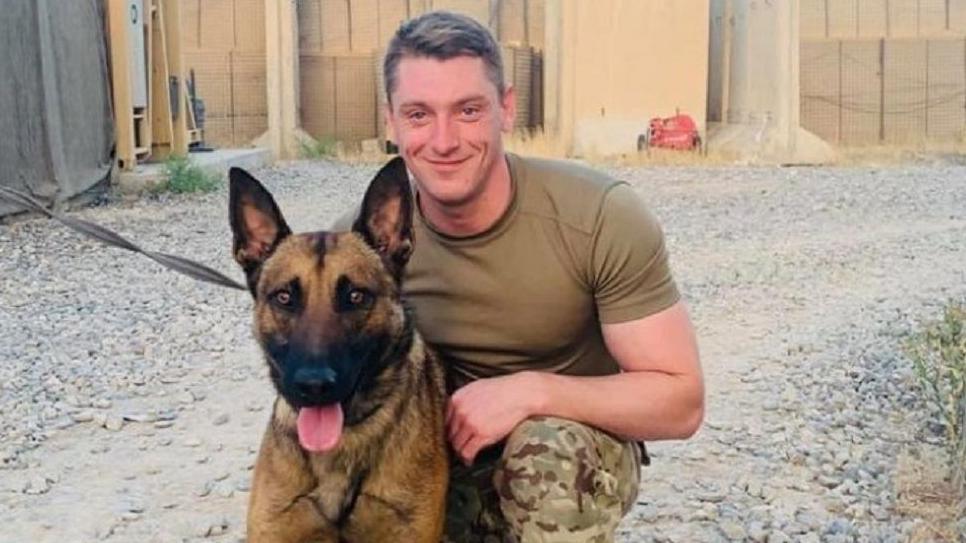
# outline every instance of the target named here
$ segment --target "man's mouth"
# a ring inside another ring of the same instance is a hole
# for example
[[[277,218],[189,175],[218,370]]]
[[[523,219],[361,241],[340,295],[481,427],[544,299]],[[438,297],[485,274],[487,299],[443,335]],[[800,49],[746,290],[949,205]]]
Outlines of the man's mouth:
[[[428,163],[437,169],[453,169],[459,167],[469,159],[461,159],[459,160],[427,160]]]

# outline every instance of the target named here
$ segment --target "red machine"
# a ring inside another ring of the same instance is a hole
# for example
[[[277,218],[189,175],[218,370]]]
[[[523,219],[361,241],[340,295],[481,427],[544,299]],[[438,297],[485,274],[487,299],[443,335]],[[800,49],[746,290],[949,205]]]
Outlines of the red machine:
[[[655,117],[650,120],[647,132],[638,136],[637,147],[639,151],[651,148],[659,148],[679,150],[699,150],[701,146],[701,140],[695,123],[689,115],[683,114],[677,114],[673,117],[665,118]]]

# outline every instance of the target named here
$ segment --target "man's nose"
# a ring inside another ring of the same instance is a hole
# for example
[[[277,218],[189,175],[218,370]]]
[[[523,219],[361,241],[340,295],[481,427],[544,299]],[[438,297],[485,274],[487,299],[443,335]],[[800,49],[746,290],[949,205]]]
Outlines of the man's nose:
[[[432,146],[433,150],[436,154],[443,155],[450,153],[459,147],[459,131],[456,121],[446,117],[441,117],[436,124],[432,140]]]

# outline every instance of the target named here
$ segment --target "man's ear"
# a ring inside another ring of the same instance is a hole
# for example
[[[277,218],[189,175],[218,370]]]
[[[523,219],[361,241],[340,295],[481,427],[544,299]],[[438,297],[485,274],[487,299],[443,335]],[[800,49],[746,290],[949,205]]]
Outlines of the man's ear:
[[[387,102],[382,112],[384,125],[386,129],[386,134],[389,140],[394,144],[398,146],[398,140],[397,138],[394,120],[394,115],[391,103]]]
[[[396,157],[389,162],[379,171],[371,182],[365,194],[359,215],[354,224],[352,230],[357,233],[378,253],[389,270],[397,280],[401,279],[403,270],[413,250],[412,226],[413,216],[413,198],[404,161],[401,157]]]
[[[516,94],[514,85],[507,85],[501,98],[501,109],[502,113],[501,122],[501,128],[503,132],[510,133],[513,131],[516,114]]]
[[[240,168],[232,167],[229,172],[230,185],[229,204],[229,218],[233,236],[233,255],[248,277],[250,290],[254,288],[254,282],[257,277],[257,269],[272,254],[279,242],[291,233],[274,199],[264,186],[246,171]]]

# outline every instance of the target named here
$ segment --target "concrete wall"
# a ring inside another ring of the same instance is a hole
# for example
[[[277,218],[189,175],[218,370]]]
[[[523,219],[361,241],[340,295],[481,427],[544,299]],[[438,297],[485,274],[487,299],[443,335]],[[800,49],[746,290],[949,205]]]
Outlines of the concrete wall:
[[[612,154],[636,151],[637,136],[644,131],[651,117],[673,115],[677,109],[691,115],[703,131],[706,117],[708,62],[709,0],[651,0],[647,1],[609,0],[586,2],[579,0],[548,0],[545,9],[545,121],[548,129],[557,131],[573,154]]]

